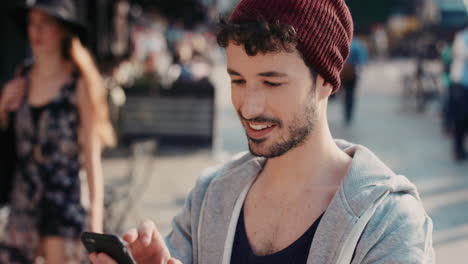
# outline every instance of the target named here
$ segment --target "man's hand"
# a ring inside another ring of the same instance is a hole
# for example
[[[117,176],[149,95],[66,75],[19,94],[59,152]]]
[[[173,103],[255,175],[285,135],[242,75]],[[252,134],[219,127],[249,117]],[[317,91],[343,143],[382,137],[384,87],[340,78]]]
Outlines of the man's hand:
[[[97,263],[102,264],[119,264],[112,259],[110,257],[103,253],[95,254],[97,253],[91,253],[89,257],[92,263],[95,264]],[[170,264],[182,264],[179,260],[172,258],[165,263]],[[140,262],[136,261],[137,264],[140,264]]]
[[[182,264],[181,262],[171,257],[168,249],[165,244],[164,240],[152,221],[146,220],[139,226],[138,230],[134,229],[129,230],[122,238],[128,243],[127,245],[134,259],[137,264],[152,264],[156,263],[169,264]],[[118,264],[104,253],[91,253],[89,258],[93,264]]]

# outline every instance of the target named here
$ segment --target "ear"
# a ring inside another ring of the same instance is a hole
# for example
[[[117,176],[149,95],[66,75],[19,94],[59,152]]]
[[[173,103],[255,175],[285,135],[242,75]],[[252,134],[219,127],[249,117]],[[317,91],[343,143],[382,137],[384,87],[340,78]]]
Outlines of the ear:
[[[320,100],[328,98],[332,93],[333,91],[333,86],[329,83],[325,81],[326,80],[319,75],[318,74],[316,81],[316,90],[319,101]]]

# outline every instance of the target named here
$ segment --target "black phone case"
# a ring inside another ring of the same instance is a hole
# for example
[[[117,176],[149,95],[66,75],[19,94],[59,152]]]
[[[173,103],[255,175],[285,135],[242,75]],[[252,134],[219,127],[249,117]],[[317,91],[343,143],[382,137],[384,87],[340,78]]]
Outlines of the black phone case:
[[[89,232],[83,232],[81,235],[81,240],[85,247],[89,254],[90,253],[95,252],[100,253],[104,253],[108,255],[118,263],[121,264],[136,264],[122,241],[118,236],[109,234],[101,234]]]

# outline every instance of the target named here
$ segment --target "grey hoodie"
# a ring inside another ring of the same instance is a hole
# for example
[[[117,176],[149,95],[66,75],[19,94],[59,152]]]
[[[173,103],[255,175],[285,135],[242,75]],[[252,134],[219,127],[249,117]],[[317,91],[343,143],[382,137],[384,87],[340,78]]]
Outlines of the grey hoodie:
[[[394,173],[387,167],[367,148],[349,143],[338,139],[335,143],[349,155],[353,157],[348,173],[321,219],[311,246],[307,263],[322,264],[335,264],[341,259],[351,237],[356,236],[357,246],[351,244],[353,258],[351,263],[434,263],[434,252],[432,246],[432,222],[424,210],[415,186],[404,177]],[[246,153],[236,157],[225,165],[209,172],[199,178],[194,189],[190,192],[183,210],[173,219],[173,230],[166,238],[166,242],[173,256],[179,259],[185,264],[229,264],[237,222],[247,192],[265,163],[265,159]],[[358,232],[359,220],[364,230]],[[366,212],[371,212],[369,219],[365,219]],[[350,263],[342,260],[338,263]]]

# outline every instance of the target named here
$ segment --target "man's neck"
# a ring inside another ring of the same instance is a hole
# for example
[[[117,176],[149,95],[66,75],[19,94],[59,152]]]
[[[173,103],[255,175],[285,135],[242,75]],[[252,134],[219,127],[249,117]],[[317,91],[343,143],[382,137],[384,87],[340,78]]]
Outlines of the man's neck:
[[[278,189],[296,189],[300,186],[330,187],[339,185],[347,173],[348,168],[351,162],[352,158],[338,148],[332,137],[326,119],[322,124],[318,124],[307,140],[304,144],[291,150],[282,156],[268,160],[261,175],[263,181],[267,188]]]

